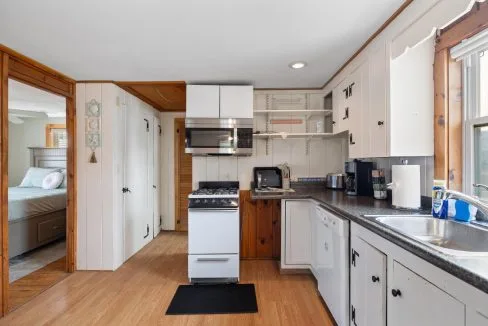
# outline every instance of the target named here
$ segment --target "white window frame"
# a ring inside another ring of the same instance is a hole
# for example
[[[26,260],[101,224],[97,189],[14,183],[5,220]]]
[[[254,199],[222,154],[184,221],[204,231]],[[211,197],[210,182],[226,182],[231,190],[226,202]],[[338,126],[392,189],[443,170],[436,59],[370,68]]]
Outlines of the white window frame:
[[[475,179],[474,175],[475,171],[474,164],[474,128],[480,126],[488,125],[488,116],[479,117],[480,98],[479,96],[480,92],[479,55],[480,50],[463,58],[463,63],[463,111],[463,145],[464,150],[463,157],[463,192],[471,195],[475,195],[475,190],[473,186]],[[488,55],[488,49],[485,49],[485,55]]]

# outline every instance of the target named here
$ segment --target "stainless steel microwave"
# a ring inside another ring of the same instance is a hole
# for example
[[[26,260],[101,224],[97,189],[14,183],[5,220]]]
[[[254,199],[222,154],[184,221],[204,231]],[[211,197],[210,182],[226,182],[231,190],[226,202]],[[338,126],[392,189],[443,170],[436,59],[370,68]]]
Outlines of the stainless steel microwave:
[[[195,155],[252,155],[253,137],[253,119],[224,119],[202,118],[185,119],[186,138],[185,139],[185,153],[189,153]]]

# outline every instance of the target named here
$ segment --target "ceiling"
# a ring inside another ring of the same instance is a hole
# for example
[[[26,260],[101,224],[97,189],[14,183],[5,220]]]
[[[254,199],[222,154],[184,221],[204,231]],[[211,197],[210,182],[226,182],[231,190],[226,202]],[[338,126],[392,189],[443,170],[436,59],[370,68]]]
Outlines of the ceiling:
[[[186,107],[186,82],[117,82],[116,84],[130,93],[136,96],[161,111],[185,111]]]
[[[400,7],[404,0],[217,0],[103,0],[47,0],[39,1],[10,1],[3,3],[0,13],[0,42],[77,80],[106,80],[157,81],[182,80],[191,83],[202,82],[251,83],[258,88],[292,88],[321,87],[360,46]],[[300,70],[290,70],[288,63],[303,59],[309,66]]]
[[[66,117],[66,98],[59,96],[53,94],[16,81],[10,78],[9,81],[8,93],[9,91],[8,101],[9,113],[13,110],[17,111],[15,114],[24,117],[30,117],[31,115],[19,111],[42,112],[51,117]],[[32,115],[34,118],[36,115]]]

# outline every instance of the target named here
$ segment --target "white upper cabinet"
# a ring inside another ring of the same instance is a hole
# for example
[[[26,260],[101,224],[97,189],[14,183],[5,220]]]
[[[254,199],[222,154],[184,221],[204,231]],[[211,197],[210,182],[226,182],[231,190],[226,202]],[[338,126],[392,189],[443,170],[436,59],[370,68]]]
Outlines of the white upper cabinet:
[[[368,79],[368,68],[367,63],[363,63],[356,71],[351,74],[346,99],[347,104],[346,109],[348,113],[349,137],[349,158],[361,158],[367,155],[364,150],[368,138],[365,136],[367,127],[364,122],[364,121],[367,116],[368,106],[368,89],[366,88]]]
[[[220,118],[253,118],[253,86],[234,86],[227,85],[223,86],[220,86]]]
[[[365,117],[365,129],[367,133],[366,143],[364,149],[366,154],[371,157],[383,157],[388,156],[387,131],[387,76],[386,53],[386,46],[385,42],[380,42],[374,45],[368,62],[369,68],[369,96],[368,114]]]
[[[219,118],[220,114],[219,109],[220,86],[216,85],[187,85],[186,90],[186,118]]]
[[[186,118],[253,118],[253,86],[241,86],[227,85],[223,86],[215,85],[187,85],[186,94],[187,98],[186,103]]]

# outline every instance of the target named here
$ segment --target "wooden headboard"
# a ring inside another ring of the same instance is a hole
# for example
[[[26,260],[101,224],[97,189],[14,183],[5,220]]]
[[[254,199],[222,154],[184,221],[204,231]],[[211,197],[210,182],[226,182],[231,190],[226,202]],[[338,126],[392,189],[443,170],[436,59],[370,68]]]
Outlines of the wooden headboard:
[[[33,147],[29,147],[30,153],[30,167],[55,168],[66,168],[67,164],[67,154],[66,148],[53,148]]]

